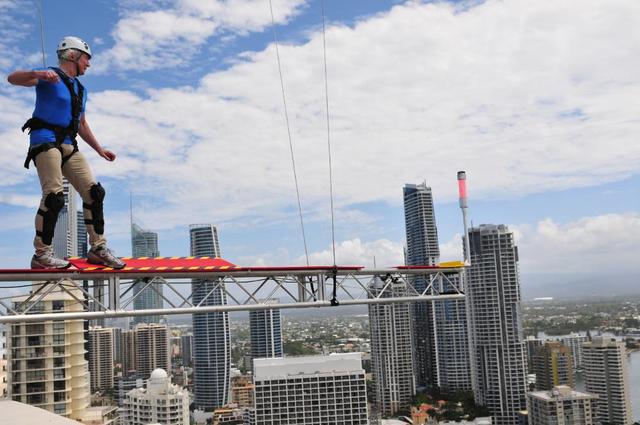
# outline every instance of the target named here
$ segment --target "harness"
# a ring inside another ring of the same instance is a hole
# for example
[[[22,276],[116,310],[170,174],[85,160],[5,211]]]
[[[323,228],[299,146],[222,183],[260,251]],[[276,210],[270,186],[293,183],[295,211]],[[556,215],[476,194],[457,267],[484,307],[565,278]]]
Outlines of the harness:
[[[78,145],[76,139],[79,127],[81,113],[84,95],[84,87],[77,79],[68,77],[63,71],[55,67],[51,67],[57,74],[69,91],[71,99],[71,120],[68,126],[65,127],[52,124],[36,117],[29,118],[22,128],[23,133],[28,127],[30,135],[33,130],[46,129],[51,130],[55,136],[55,142],[51,143],[43,143],[29,149],[24,165],[28,170],[30,161],[35,161],[35,157],[40,153],[53,148],[57,148],[62,154],[62,145],[67,135],[72,142],[73,150],[71,154],[62,158],[62,166],[74,153],[78,152]],[[78,85],[78,94],[74,89],[74,79]]]

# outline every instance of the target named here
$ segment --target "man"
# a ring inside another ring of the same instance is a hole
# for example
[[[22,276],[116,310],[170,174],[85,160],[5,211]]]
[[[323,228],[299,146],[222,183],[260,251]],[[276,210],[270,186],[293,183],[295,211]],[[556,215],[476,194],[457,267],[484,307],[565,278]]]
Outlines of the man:
[[[82,153],[78,152],[76,138],[77,134],[102,157],[109,161],[115,161],[116,154],[103,148],[91,131],[85,115],[86,92],[77,77],[83,75],[90,66],[91,52],[87,43],[76,37],[65,37],[60,42],[57,49],[59,68],[14,71],[7,77],[10,84],[28,87],[36,86],[36,103],[32,118],[25,123],[23,130],[29,128],[30,144],[25,168],[32,160],[36,167],[42,190],[42,197],[35,221],[36,235],[34,239],[35,254],[30,267],[38,269],[44,268],[63,269],[70,267],[69,261],[55,257],[51,244],[59,212],[64,207],[63,176],[79,192],[83,200],[83,211],[91,248],[88,254],[88,262],[119,269],[126,265],[107,248],[104,232],[103,203],[105,192],[101,184],[96,182]]]

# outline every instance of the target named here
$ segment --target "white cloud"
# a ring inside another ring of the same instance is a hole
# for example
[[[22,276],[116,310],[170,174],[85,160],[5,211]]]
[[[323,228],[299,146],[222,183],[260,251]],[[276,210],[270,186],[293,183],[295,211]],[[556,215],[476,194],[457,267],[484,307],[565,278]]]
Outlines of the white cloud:
[[[404,264],[403,248],[403,244],[384,239],[368,242],[364,242],[357,238],[355,239],[343,241],[336,244],[336,263],[340,265],[359,265],[370,268],[374,266],[374,258],[377,268],[391,267]],[[333,257],[332,250],[330,247],[321,251],[310,253],[309,258],[310,265],[329,265],[333,264]],[[305,258],[300,256],[297,263],[304,264]]]
[[[611,271],[623,273],[640,272],[640,267],[637,259],[640,236],[640,213],[629,213],[627,214],[609,214],[584,218],[565,224],[560,224],[551,219],[540,221],[534,226],[521,225],[511,227],[515,232],[519,248],[521,271],[527,273],[556,273],[560,274],[581,273],[597,273],[601,274]]]
[[[218,0],[206,2],[190,0],[181,0],[172,9],[159,4],[156,9],[149,10],[149,4],[133,2],[133,10],[128,10],[115,26],[112,32],[115,45],[95,58],[94,72],[100,73],[115,69],[135,71],[140,71],[178,66],[189,63],[194,55],[210,37],[222,31],[243,34],[262,30],[271,23],[271,16],[265,2],[261,0],[238,0],[226,1]],[[298,12],[305,0],[274,0],[274,21],[278,23],[285,22]]]

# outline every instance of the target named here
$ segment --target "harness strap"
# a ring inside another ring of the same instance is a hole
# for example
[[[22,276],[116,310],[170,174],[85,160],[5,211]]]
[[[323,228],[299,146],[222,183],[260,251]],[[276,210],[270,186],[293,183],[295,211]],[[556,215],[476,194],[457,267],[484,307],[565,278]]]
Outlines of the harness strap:
[[[52,124],[37,117],[30,118],[22,127],[22,131],[29,129],[28,135],[34,130],[43,129],[47,129],[55,133],[55,144],[51,143],[45,143],[29,149],[24,165],[28,170],[30,161],[35,161],[35,157],[40,153],[48,150],[52,147],[58,148],[62,154],[62,145],[67,135],[72,142],[73,150],[71,154],[62,158],[61,167],[68,161],[70,157],[78,151],[78,147],[76,139],[79,127],[80,118],[84,96],[84,87],[77,79],[68,77],[61,69],[54,67],[49,68],[54,70],[70,93],[71,119],[69,125],[65,127]],[[74,87],[74,80],[77,84],[78,88],[77,94]]]

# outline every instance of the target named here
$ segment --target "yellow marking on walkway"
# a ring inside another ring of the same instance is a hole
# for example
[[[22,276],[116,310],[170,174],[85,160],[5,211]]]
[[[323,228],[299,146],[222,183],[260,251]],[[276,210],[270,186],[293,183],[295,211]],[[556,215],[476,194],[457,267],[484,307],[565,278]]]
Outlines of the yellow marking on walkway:
[[[185,257],[185,259],[192,260],[196,257],[190,256],[187,257]]]
[[[209,259],[211,258],[207,256],[202,256],[204,257],[198,257],[201,259],[206,259],[204,260]]]
[[[172,270],[181,270],[185,268],[181,266],[179,267],[172,267]]]
[[[122,270],[133,270],[133,267],[126,267]]]
[[[97,267],[88,267],[83,270],[91,271],[96,270],[99,268]]]
[[[166,257],[155,257],[156,260],[161,260],[165,258]]]
[[[225,270],[229,268],[229,266],[221,266],[220,268],[221,270]]]
[[[151,269],[151,267],[147,267],[149,266],[145,267],[139,267],[138,270],[142,271],[146,271]]]
[[[175,260],[180,259],[180,257],[170,257],[171,260]]]
[[[125,260],[129,260],[132,258],[130,257],[123,257],[120,259]]]
[[[192,270],[196,270],[200,269],[200,266],[191,266],[187,269]]]
[[[159,267],[157,267],[156,270],[160,271],[165,270],[169,267],[163,266]]]
[[[106,267],[101,270],[108,271],[115,270],[111,267]]]
[[[204,268],[205,270],[209,270],[216,269],[216,266],[205,266]]]

